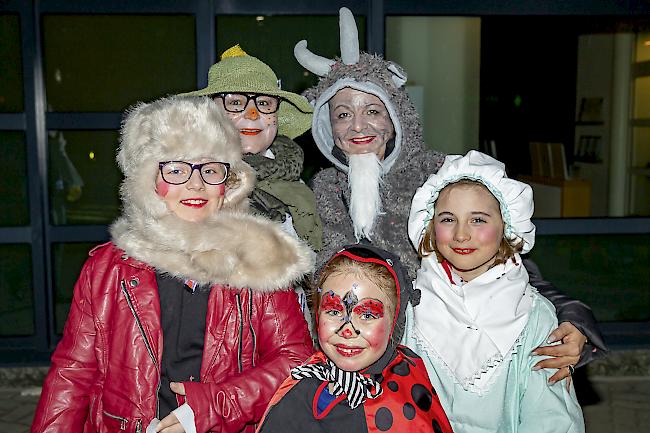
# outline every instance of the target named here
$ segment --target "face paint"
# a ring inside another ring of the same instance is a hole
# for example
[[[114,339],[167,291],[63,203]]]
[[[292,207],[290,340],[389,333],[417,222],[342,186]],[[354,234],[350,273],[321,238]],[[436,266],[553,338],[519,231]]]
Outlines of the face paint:
[[[378,300],[372,299],[366,299],[361,302],[354,308],[353,313],[359,317],[378,318],[382,318],[384,315],[384,306],[382,302]]]
[[[318,326],[318,336],[321,349],[339,367],[348,371],[356,371],[364,369],[381,357],[387,348],[392,323],[390,315],[386,314],[385,305],[391,302],[387,295],[370,280],[354,275],[334,275],[326,279],[323,285],[317,320]]]
[[[224,194],[225,188],[224,184],[215,185],[207,184],[203,181],[198,171],[195,171],[187,182],[178,185],[170,184],[164,181],[159,172],[156,182],[156,191],[166,205],[167,209],[181,219],[187,221],[194,222],[198,222],[202,221],[221,210],[225,198]],[[195,163],[208,162],[204,159],[187,162]]]
[[[164,197],[168,194],[169,190],[169,184],[163,180],[162,179],[158,179],[156,183],[156,192],[160,197]]]
[[[324,312],[333,311],[342,313],[344,311],[344,307],[340,297],[333,292],[328,290],[323,296],[320,305],[319,311]]]
[[[228,116],[236,127],[240,132],[241,145],[243,153],[250,154],[262,154],[270,147],[277,134],[278,126],[277,120],[278,112],[267,114],[259,112],[255,106],[254,101],[250,100],[245,110],[241,112],[226,112]]]
[[[356,329],[352,320],[352,312],[354,308],[358,303],[358,299],[353,291],[349,291],[344,295],[343,302],[345,306],[345,315],[343,318],[344,322],[341,326],[336,332],[340,332],[346,324],[350,324],[356,334],[360,334],[360,331]],[[355,282],[352,286],[353,290],[358,286]]]
[[[454,268],[456,273],[466,281],[470,281],[488,270],[493,264],[503,238],[504,224],[501,215],[499,203],[486,187],[474,185],[452,184],[444,188],[440,193],[435,205],[434,225],[436,249]]]
[[[395,136],[394,126],[385,105],[377,96],[351,88],[343,88],[336,93],[329,102],[330,116],[334,144],[348,155],[372,153],[376,154],[380,160],[384,159],[386,147],[389,140]]]

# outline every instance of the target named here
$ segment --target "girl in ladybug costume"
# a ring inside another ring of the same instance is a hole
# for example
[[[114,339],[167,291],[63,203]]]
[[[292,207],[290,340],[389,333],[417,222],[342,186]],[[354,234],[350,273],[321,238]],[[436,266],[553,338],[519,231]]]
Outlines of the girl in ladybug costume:
[[[430,381],[422,359],[409,349],[399,344],[404,331],[405,311],[408,303],[418,304],[419,294],[408,281],[406,272],[396,256],[370,245],[359,244],[346,247],[334,255],[318,274],[316,289],[313,293],[314,314],[320,350],[302,365],[293,369],[290,376],[281,386],[273,398],[257,432],[261,433],[284,432],[325,432],[335,431],[358,432],[453,432]]]

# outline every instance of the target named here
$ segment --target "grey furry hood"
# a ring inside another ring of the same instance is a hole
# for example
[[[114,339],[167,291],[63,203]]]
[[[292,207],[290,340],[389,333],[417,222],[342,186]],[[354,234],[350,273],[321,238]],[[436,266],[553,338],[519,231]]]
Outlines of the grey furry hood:
[[[294,49],[294,55],[303,67],[321,76],[317,85],[306,90],[303,94],[315,108],[312,123],[312,135],[320,151],[340,170],[347,172],[348,168],[346,157],[335,148],[330,122],[328,101],[341,89],[347,87],[375,95],[384,103],[392,121],[395,131],[395,139],[388,144],[385,158],[382,162],[383,173],[387,174],[395,166],[408,160],[411,154],[423,151],[422,130],[419,117],[404,87],[407,77],[402,67],[395,63],[384,59],[380,56],[358,51],[358,36],[353,16],[347,8],[340,8],[341,57],[331,60],[319,57],[307,51],[307,41],[300,41]]]
[[[139,104],[127,112],[122,128],[117,160],[125,176],[120,191],[123,204],[123,214],[113,224],[110,229],[113,242],[130,256],[162,272],[183,279],[192,279],[204,285],[221,284],[236,287],[249,287],[255,290],[276,290],[286,288],[312,270],[314,258],[313,252],[301,241],[284,232],[279,225],[248,213],[248,195],[254,187],[255,177],[253,169],[242,161],[239,134],[218,104],[206,97],[169,97],[146,104]],[[202,222],[189,222],[181,219],[167,209],[164,201],[154,192],[159,162],[173,160],[197,160],[207,158],[229,163],[237,179],[227,185],[224,204],[221,210]]]

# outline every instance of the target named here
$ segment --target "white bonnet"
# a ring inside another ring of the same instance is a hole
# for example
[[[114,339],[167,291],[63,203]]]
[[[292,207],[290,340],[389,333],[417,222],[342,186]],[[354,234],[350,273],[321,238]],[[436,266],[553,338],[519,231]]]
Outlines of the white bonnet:
[[[408,225],[409,238],[417,250],[428,223],[434,215],[434,206],[440,192],[445,186],[463,179],[475,180],[485,185],[498,201],[505,227],[504,232],[505,237],[514,243],[524,240],[522,253],[526,253],[532,249],[535,241],[535,227],[531,220],[534,208],[532,189],[529,185],[507,177],[504,164],[494,158],[471,149],[465,156],[459,155],[450,155],[446,156],[444,163],[437,173],[430,176],[426,182],[416,191],[412,202]]]

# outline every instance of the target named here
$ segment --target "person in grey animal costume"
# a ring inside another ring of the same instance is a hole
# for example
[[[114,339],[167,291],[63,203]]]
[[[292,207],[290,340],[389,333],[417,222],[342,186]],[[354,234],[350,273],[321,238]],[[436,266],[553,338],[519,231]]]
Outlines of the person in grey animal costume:
[[[346,8],[340,8],[340,32],[341,58],[327,59],[310,52],[304,40],[297,43],[293,53],[301,66],[321,77],[318,84],[302,93],[314,107],[312,135],[320,151],[335,166],[322,170],[313,177],[312,186],[323,225],[323,247],[318,256],[319,266],[342,245],[357,242],[368,242],[399,255],[413,277],[419,267],[419,259],[408,238],[407,223],[411,201],[416,189],[422,185],[430,174],[437,172],[444,160],[444,154],[425,147],[419,117],[403,86],[407,79],[405,71],[398,65],[379,56],[359,51],[357,28],[352,13]],[[538,367],[559,369],[550,380],[557,381],[572,374],[575,368],[605,354],[607,350],[592,312],[588,306],[563,294],[542,278],[537,267],[529,260],[525,260],[532,284],[555,305],[560,325],[549,337],[549,341],[563,343],[538,348],[537,353],[555,357],[539,362]],[[382,114],[390,120],[393,131],[388,137],[382,136],[375,119]],[[347,135],[341,131],[339,123],[348,121]],[[353,101],[345,104],[345,97]],[[358,164],[360,157],[366,160]],[[364,126],[363,116],[368,120]]]

